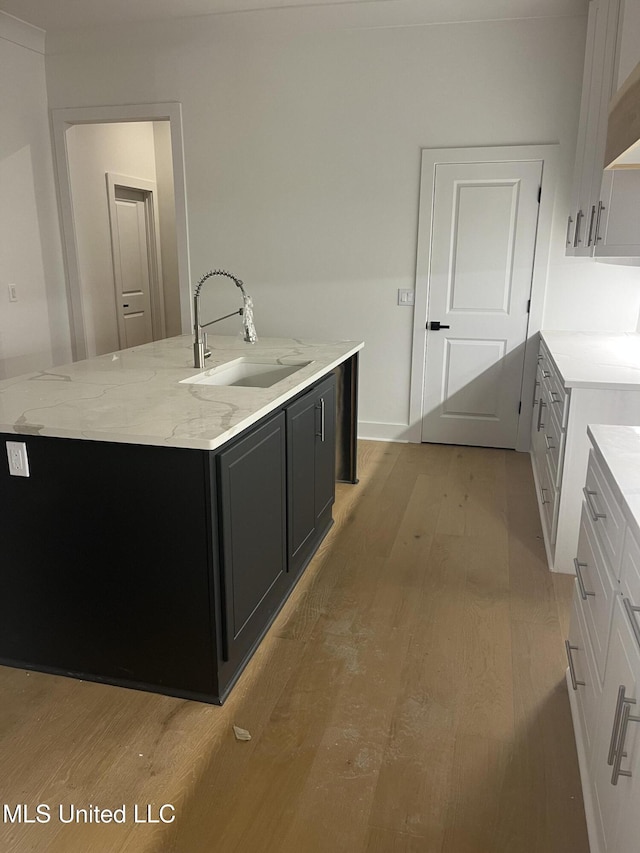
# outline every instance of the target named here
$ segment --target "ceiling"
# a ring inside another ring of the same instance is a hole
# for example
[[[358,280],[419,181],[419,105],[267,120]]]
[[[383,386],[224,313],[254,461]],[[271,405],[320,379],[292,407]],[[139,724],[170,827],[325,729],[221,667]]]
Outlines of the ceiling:
[[[297,7],[312,7],[366,4],[418,8],[427,13],[427,19],[431,22],[454,20],[469,20],[575,14],[584,14],[589,0],[0,0],[0,10],[46,30],[57,30],[204,15]]]

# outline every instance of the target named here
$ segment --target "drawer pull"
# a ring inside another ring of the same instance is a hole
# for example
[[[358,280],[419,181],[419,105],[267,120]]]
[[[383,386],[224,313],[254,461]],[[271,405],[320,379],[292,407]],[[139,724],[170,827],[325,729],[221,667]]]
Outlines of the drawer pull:
[[[536,379],[534,387],[533,406],[535,407],[539,402],[538,394],[538,390],[540,386],[540,381]]]
[[[551,397],[552,403],[557,404],[558,404],[562,403],[562,399],[558,392],[556,391],[551,391]]]
[[[621,763],[626,754],[624,747],[629,722],[640,722],[640,717],[631,715],[631,706],[635,704],[635,700],[625,696],[625,686],[621,685],[619,689],[612,735],[613,749],[613,762],[608,762],[613,765],[611,784],[615,786],[620,776],[632,777],[631,771],[621,769]],[[612,758],[612,751],[610,746],[609,758]]]
[[[550,442],[553,438],[553,436],[549,437],[545,432],[544,437],[547,451],[550,451],[556,449],[555,445],[550,444]]]
[[[640,607],[633,605],[629,599],[625,598],[623,600],[625,609],[629,618],[634,635],[640,648],[640,627],[636,618],[635,614],[640,612]]]
[[[541,493],[541,501],[542,505],[544,505],[548,503],[550,503],[551,502],[545,499],[545,492],[549,491],[545,487],[541,487],[540,491]]]
[[[574,559],[574,565],[581,598],[586,601],[589,596],[595,597],[596,593],[587,591],[585,587],[581,572],[581,568],[587,568],[588,564],[579,562],[576,556]]]
[[[544,379],[547,379],[551,377],[551,372],[543,369],[542,371],[542,375]]]
[[[625,686],[620,684],[614,715],[612,731],[608,756],[607,762],[611,767],[614,763],[619,732],[620,721],[623,705],[625,701]]]
[[[572,650],[578,650],[578,647],[570,644],[569,640],[565,640],[565,646],[569,667],[571,681],[574,691],[577,691],[578,686],[585,686],[585,681],[577,681],[576,677],[574,665],[572,657]]]
[[[604,519],[607,517],[606,513],[601,513],[597,511],[593,497],[599,493],[596,491],[590,490],[585,486],[583,490],[586,502],[590,511],[594,522],[600,519]]]
[[[539,403],[539,408],[537,422],[537,431],[539,432],[544,425],[541,420],[542,416],[542,409],[547,405],[541,397]]]

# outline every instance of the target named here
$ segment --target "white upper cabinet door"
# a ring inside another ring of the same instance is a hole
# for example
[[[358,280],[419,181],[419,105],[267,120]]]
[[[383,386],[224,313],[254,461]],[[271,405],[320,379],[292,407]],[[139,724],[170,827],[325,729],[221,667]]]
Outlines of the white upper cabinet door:
[[[430,255],[428,313],[422,433],[422,441],[515,448],[535,246],[542,167],[541,161],[436,164]]]
[[[601,211],[599,202],[606,141],[609,101],[616,87],[617,75],[617,49],[619,33],[620,0],[590,0],[580,116],[572,189],[571,204],[566,238],[567,242],[566,251],[568,255],[591,256],[594,252],[596,225]]]
[[[640,258],[640,170],[630,169],[607,171],[603,172],[601,203],[596,230],[595,257],[628,258]]]

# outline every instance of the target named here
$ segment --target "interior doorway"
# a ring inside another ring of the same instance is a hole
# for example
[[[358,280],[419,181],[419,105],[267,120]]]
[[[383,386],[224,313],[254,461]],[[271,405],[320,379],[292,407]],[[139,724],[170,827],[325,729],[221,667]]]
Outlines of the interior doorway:
[[[410,405],[410,440],[508,447],[528,451],[538,342],[536,334],[541,327],[550,246],[557,170],[558,145],[530,145],[488,148],[424,149],[422,153]]]
[[[76,360],[191,331],[191,308],[181,116],[180,103],[52,111],[62,217],[73,353]]]

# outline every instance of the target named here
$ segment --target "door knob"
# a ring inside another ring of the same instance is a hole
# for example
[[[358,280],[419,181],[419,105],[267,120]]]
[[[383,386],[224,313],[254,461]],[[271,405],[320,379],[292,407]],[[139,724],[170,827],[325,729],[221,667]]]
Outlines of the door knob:
[[[431,321],[427,328],[433,331],[437,331],[443,329],[449,329],[450,325],[441,324],[439,321]]]

